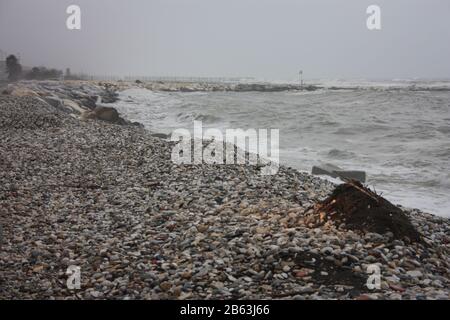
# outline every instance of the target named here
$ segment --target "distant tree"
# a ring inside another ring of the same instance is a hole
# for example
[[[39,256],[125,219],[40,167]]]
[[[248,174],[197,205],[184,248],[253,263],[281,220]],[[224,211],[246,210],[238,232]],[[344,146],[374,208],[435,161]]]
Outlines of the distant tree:
[[[47,72],[46,77],[49,79],[60,79],[62,77],[63,73],[61,70],[53,69],[48,69]]]
[[[37,67],[33,67],[28,73],[26,76],[27,79],[38,79],[40,73],[40,69]]]
[[[62,76],[63,72],[59,70],[55,69],[48,69],[44,67],[34,67],[26,74],[26,78],[32,80],[41,80],[54,79],[58,79]]]
[[[6,64],[8,75],[8,79],[11,81],[16,81],[20,78],[22,71],[22,67],[19,62],[19,61],[15,55],[9,55],[6,60]]]

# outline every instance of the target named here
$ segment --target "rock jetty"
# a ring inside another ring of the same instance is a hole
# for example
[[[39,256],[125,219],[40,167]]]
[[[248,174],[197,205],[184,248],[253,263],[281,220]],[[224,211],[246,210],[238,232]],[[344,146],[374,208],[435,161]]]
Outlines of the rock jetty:
[[[271,92],[294,91],[304,90],[307,91],[313,91],[322,88],[314,85],[301,86],[294,84],[255,83],[220,82],[194,82],[158,81],[142,82],[140,81],[135,84],[140,87],[155,91],[182,92],[258,92]]]

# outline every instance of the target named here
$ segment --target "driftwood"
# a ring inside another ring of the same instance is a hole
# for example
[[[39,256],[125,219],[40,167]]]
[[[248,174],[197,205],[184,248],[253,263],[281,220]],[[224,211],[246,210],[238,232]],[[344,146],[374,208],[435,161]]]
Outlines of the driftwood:
[[[420,241],[420,234],[411,223],[407,215],[401,209],[363,185],[359,182],[354,180],[347,180],[346,183],[339,185],[328,198],[316,205],[314,209],[314,215],[320,218],[321,222],[331,220],[337,223],[345,223],[346,228],[350,229],[383,234],[391,231],[395,239],[403,239],[407,238],[411,241]]]

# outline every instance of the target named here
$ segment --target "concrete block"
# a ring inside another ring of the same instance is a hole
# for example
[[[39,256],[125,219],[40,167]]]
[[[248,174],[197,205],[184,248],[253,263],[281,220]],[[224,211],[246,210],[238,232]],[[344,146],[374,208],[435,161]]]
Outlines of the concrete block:
[[[366,181],[366,171],[350,170],[345,170],[341,168],[331,164],[322,164],[317,166],[313,166],[312,170],[312,174],[317,175],[326,175],[330,176],[334,178],[340,178],[353,179],[359,181],[363,183]]]

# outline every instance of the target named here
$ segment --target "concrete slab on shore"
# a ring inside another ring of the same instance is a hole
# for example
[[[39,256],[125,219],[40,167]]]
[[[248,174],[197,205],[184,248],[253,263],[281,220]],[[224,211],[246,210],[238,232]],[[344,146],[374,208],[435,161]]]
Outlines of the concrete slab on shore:
[[[330,164],[322,164],[317,166],[313,166],[312,170],[312,174],[317,175],[326,175],[330,176],[334,178],[341,178],[352,179],[357,180],[364,183],[366,180],[366,171],[349,170],[345,170],[337,166]]]

